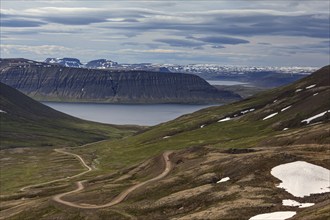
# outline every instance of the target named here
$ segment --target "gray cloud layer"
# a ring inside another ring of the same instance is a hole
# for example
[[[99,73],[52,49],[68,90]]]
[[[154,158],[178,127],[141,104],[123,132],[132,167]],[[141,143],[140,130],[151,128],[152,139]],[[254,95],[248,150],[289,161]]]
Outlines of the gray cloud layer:
[[[239,14],[235,11],[225,11],[221,10],[215,11],[209,11],[197,14],[191,13],[167,13],[158,11],[138,9],[121,9],[121,10],[77,8],[52,8],[48,7],[25,11],[14,14],[10,14],[5,11],[2,12],[3,19],[2,24],[6,27],[35,27],[43,25],[47,23],[56,23],[66,25],[87,25],[95,23],[107,23],[106,28],[112,28],[121,29],[128,32],[139,32],[154,30],[165,30],[185,31],[191,34],[202,33],[207,33],[242,36],[270,35],[268,34],[287,36],[300,36],[326,38],[330,37],[329,30],[329,15],[320,13],[310,14],[277,13],[272,11],[263,11],[259,10],[243,12]],[[118,21],[126,23],[123,25],[117,25]],[[18,16],[23,19],[14,18]]]
[[[249,41],[247,40],[237,38],[227,37],[220,36],[218,37],[214,36],[210,36],[208,37],[202,37],[198,38],[196,37],[192,37],[192,39],[193,39],[209,43],[218,44],[226,44],[233,45],[249,43]]]
[[[30,2],[21,2],[24,7],[17,4],[5,2],[9,7],[2,6],[1,13],[1,34],[7,44],[16,45],[15,38],[27,38],[31,36],[30,40],[39,39],[33,44],[48,45],[57,45],[72,48],[90,47],[88,52],[93,51],[98,52],[108,47],[121,53],[134,53],[135,58],[139,51],[143,53],[151,48],[160,57],[167,59],[175,56],[161,54],[161,51],[172,51],[182,58],[184,53],[190,59],[199,59],[213,52],[218,56],[228,60],[228,56],[240,56],[239,52],[244,50],[244,54],[260,54],[260,50],[269,50],[269,57],[274,55],[270,48],[275,48],[284,54],[292,54],[296,51],[306,54],[315,51],[323,55],[328,51],[330,34],[329,13],[327,9],[330,5],[328,1],[300,1],[296,0],[280,1],[251,1],[242,1],[194,1],[193,3],[184,1],[168,2],[162,1],[149,3],[142,1],[130,2],[126,1],[110,2],[90,1],[50,3],[40,1]],[[6,48],[11,51],[15,46],[11,46]],[[40,47],[45,50],[50,47]],[[53,7],[40,7],[49,5]],[[221,51],[226,51],[222,56]],[[52,52],[57,51],[52,48]]]
[[[0,26],[3,27],[39,27],[43,25],[47,24],[47,23],[39,21],[28,20],[24,19],[1,19],[0,22]]]
[[[158,42],[165,43],[173,47],[196,47],[204,45],[203,43],[187,40],[175,39],[174,39],[157,39],[153,41]]]

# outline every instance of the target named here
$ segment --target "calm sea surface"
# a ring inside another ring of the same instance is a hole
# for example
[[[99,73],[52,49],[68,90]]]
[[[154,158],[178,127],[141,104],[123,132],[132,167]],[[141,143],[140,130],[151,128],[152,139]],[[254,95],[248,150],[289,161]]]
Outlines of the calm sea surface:
[[[114,124],[121,124],[150,125],[154,125],[174,119],[184,114],[191,113],[200,109],[205,108],[212,105],[196,105],[174,104],[106,104],[84,103],[74,103],[44,102],[42,103],[54,109],[79,118],[87,120],[105,123]]]
[[[209,84],[214,85],[225,85],[229,86],[234,85],[248,85],[248,83],[241,82],[237,81],[231,81],[215,80],[206,80]]]

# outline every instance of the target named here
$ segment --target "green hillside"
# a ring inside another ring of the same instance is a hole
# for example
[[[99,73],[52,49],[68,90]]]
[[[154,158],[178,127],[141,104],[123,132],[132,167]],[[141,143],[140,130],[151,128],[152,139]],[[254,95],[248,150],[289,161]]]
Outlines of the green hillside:
[[[272,167],[301,160],[330,170],[329,148],[330,144],[330,65],[291,85],[263,92],[242,101],[223,106],[212,107],[182,116],[174,120],[149,128],[134,135],[120,139],[108,140],[82,147],[67,148],[55,151],[25,150],[4,149],[0,158],[5,171],[1,177],[1,187],[6,194],[1,196],[2,207],[1,214],[13,220],[24,219],[58,219],[62,220],[89,219],[179,219],[183,220],[192,219],[240,219],[247,220],[251,217],[260,214],[279,211],[296,211],[295,219],[329,219],[329,192],[301,197],[297,197],[278,187],[280,180],[271,175]],[[307,209],[282,205],[284,199],[292,199],[302,203],[316,203]],[[127,194],[120,202],[109,205],[125,192],[135,186],[139,186]],[[221,182],[225,177],[229,181]],[[43,166],[38,166],[36,160]],[[79,161],[76,156],[83,158]]]
[[[194,113],[182,116],[172,121],[167,122],[151,128],[141,134],[122,140],[111,142],[111,149],[108,148],[108,143],[104,142],[87,149],[81,149],[80,153],[97,150],[106,169],[129,165],[160,153],[166,150],[173,150],[191,147],[209,146],[223,148],[244,148],[267,145],[285,145],[308,142],[323,143],[330,143],[329,133],[328,129],[312,132],[310,136],[302,134],[310,130],[312,124],[320,123],[319,126],[326,126],[329,122],[329,112],[314,120],[310,124],[302,123],[303,120],[323,112],[330,110],[330,104],[329,100],[330,94],[330,65],[323,68],[311,75],[291,85],[264,92],[245,100],[224,106],[207,108]],[[275,112],[279,113],[270,119],[262,120]],[[217,122],[228,117],[232,120]],[[314,84],[314,87],[307,89]]]
[[[67,115],[54,110],[30,98],[18,91],[0,82],[0,108],[1,112],[0,137],[1,142],[0,147],[1,149],[14,147],[55,146],[76,146],[85,143],[105,139],[122,137],[135,131],[139,128],[137,127],[114,126],[84,121]]]

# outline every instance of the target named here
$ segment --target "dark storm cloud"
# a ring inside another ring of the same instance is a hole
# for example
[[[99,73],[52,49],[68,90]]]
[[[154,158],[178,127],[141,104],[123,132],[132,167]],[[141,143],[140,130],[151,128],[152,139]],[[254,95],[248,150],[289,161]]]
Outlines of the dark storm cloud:
[[[170,45],[168,46],[179,47],[199,47],[205,44],[203,43],[189,40],[175,39],[157,39],[153,41],[163,43]]]
[[[45,22],[36,21],[21,19],[1,19],[0,24],[1,27],[39,27],[46,24]]]

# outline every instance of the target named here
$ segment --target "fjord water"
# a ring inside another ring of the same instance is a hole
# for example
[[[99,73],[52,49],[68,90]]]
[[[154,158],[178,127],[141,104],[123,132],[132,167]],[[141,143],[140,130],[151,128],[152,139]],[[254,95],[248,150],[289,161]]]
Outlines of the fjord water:
[[[240,85],[249,85],[248,83],[236,81],[220,80],[205,80],[211,85],[223,85],[227,86]]]
[[[92,121],[111,124],[119,124],[123,125],[127,124],[144,125],[154,125],[174,119],[184,114],[191,113],[200,109],[208,107],[213,105],[197,105],[175,104],[110,104],[88,103],[74,103],[52,102],[44,102],[42,103],[54,109],[79,118]]]

